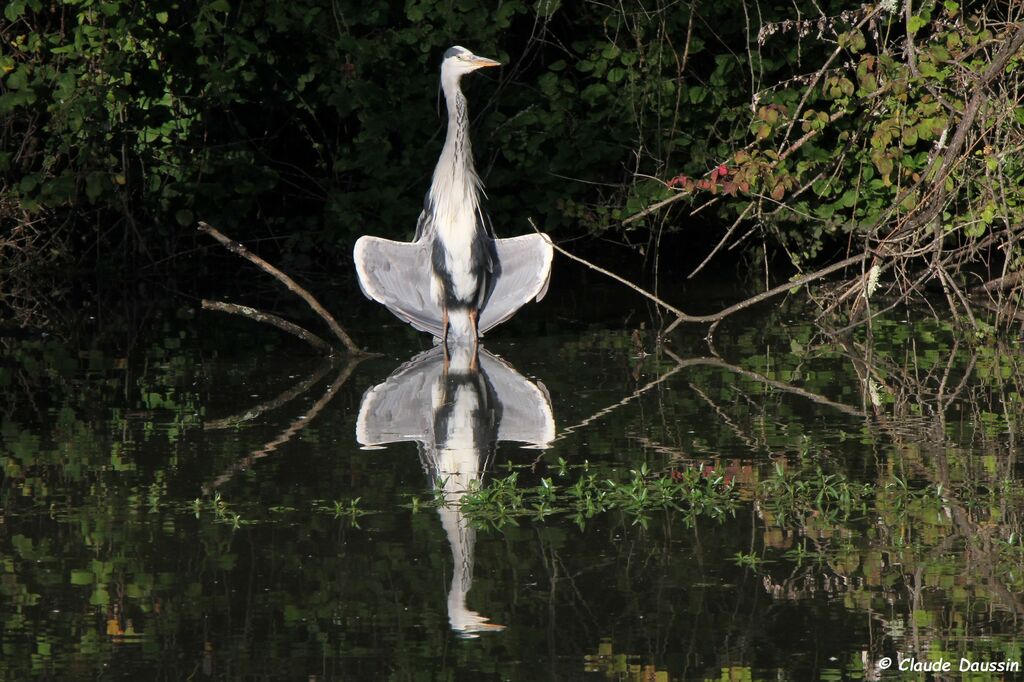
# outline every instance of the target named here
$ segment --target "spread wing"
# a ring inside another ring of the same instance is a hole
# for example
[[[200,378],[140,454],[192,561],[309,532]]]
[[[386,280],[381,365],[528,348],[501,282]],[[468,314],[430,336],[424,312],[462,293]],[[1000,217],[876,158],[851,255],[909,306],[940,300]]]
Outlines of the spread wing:
[[[553,249],[545,236],[538,234],[529,234],[513,238],[499,239],[494,241],[498,265],[498,272],[494,281],[494,287],[480,314],[479,329],[481,334],[507,320],[521,307],[532,299],[539,301],[546,294],[550,278]]]
[[[360,287],[367,297],[384,305],[395,315],[415,328],[439,338],[442,334],[442,310],[431,294],[431,244],[429,239],[412,242],[401,242],[363,235],[355,244],[354,257]],[[509,318],[521,307],[532,299],[539,300],[546,294],[550,277],[553,249],[544,236],[537,234],[494,240],[497,264],[492,290],[481,312],[478,328],[481,335]]]
[[[367,297],[384,305],[394,314],[417,329],[440,337],[442,332],[442,310],[431,294],[431,265],[429,241],[417,242],[400,242],[364,235],[355,243],[354,257],[360,288]]]

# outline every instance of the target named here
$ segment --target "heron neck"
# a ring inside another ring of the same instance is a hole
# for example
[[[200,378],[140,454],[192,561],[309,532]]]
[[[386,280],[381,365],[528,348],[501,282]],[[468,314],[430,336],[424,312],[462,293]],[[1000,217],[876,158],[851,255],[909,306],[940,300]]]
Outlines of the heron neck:
[[[469,135],[469,126],[467,100],[456,82],[452,88],[445,88],[446,103],[448,112],[448,123],[442,158],[445,156],[446,152],[451,152],[454,160],[464,165],[473,166],[472,150]]]
[[[436,209],[453,216],[461,208],[476,213],[479,206],[480,181],[475,170],[469,133],[469,122],[467,102],[456,82],[442,82],[448,111],[448,124],[445,141],[433,177],[430,194]]]

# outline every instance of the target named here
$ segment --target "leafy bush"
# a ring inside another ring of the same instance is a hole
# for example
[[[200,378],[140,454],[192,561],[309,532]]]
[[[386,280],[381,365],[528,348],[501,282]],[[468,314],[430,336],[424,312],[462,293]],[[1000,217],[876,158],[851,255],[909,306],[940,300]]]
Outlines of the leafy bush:
[[[473,2],[325,3],[318,0],[177,3],[166,0],[13,0],[5,6],[0,32],[7,50],[0,59],[0,217],[9,224],[44,222],[72,255],[147,254],[152,261],[183,248],[198,217],[224,226],[238,239],[274,237],[287,252],[345,253],[356,236],[366,232],[397,237],[410,235],[443,135],[443,110],[437,113],[437,64],[444,49],[455,42],[506,63],[499,74],[467,79],[479,167],[487,182],[500,234],[524,232],[526,214],[566,236],[622,229],[685,228],[691,219],[647,210],[659,202],[696,207],[711,203],[702,215],[725,224],[741,216],[799,266],[852,239],[879,239],[880,225],[904,224],[916,235],[936,214],[951,240],[979,240],[997,226],[1018,223],[1022,169],[1009,150],[1020,142],[1022,120],[1013,60],[991,81],[961,155],[943,166],[935,164],[964,117],[978,79],[1020,19],[1016,3],[992,2],[964,9],[954,1],[854,8],[842,1],[753,8],[743,3],[621,5],[511,0],[494,7]]]

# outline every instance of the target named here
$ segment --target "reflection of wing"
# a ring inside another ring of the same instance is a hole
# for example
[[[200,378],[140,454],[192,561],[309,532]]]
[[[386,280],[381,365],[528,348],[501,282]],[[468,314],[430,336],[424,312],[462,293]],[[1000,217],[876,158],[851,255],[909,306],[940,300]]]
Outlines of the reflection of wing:
[[[366,446],[405,441],[433,441],[433,416],[431,408],[431,391],[443,369],[443,356],[439,347],[420,354],[401,366],[384,382],[368,390],[363,396],[357,421],[356,436],[359,443]]]
[[[549,397],[545,389],[531,382],[502,360],[481,349],[480,356],[480,366],[490,382],[502,410],[497,437],[498,441],[513,441],[538,445],[545,445],[555,438],[555,425]]]
[[[434,436],[434,420],[432,390],[443,373],[443,352],[438,347],[418,355],[400,367],[384,382],[368,390],[363,397],[357,422],[356,436],[361,445],[368,446],[405,441],[433,442]],[[549,398],[546,392],[520,374],[508,364],[485,350],[479,349],[480,369],[492,386],[501,416],[496,439],[542,445],[554,439],[555,426]],[[456,364],[459,357],[456,353],[450,372],[458,371]]]
[[[431,248],[428,243],[414,242],[410,243],[393,241],[365,235],[355,242],[354,257],[360,286],[365,296],[386,306],[392,313],[418,330],[428,332],[438,338],[442,332],[440,305],[431,297]]]
[[[541,300],[546,293],[550,277],[553,249],[544,236],[537,234],[495,240],[496,253],[500,271],[495,281],[494,288],[480,313],[479,328],[481,334],[507,320],[521,307],[532,299]]]

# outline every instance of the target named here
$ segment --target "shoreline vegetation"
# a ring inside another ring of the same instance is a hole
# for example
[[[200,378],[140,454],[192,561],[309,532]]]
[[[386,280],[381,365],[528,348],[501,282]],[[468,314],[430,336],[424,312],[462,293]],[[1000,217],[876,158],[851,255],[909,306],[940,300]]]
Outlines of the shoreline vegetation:
[[[31,303],[41,272],[70,268],[123,273],[159,264],[166,269],[197,267],[188,257],[203,246],[192,227],[204,219],[288,265],[346,271],[352,242],[370,226],[399,239],[412,229],[442,122],[431,114],[437,57],[455,36],[475,35],[474,48],[501,56],[506,68],[477,87],[482,104],[474,133],[496,220],[505,235],[528,230],[533,215],[566,254],[586,251],[582,238],[617,240],[641,254],[660,297],[710,269],[744,272],[758,289],[738,309],[800,287],[835,328],[863,323],[899,305],[939,294],[935,312],[984,335],[1023,321],[1024,263],[1018,246],[1024,202],[1024,100],[1019,65],[1024,56],[1024,7],[1017,2],[889,1],[862,4],[802,2],[783,8],[659,3],[648,9],[508,1],[497,15],[416,4],[402,10],[264,1],[236,8],[220,0],[186,8],[117,0],[89,3],[16,0],[6,5],[0,23],[0,121],[0,265],[8,322],[31,324]],[[661,244],[699,228],[711,239],[686,276],[662,274],[687,258]],[[679,321],[714,324],[737,305],[699,319],[654,298]]]

